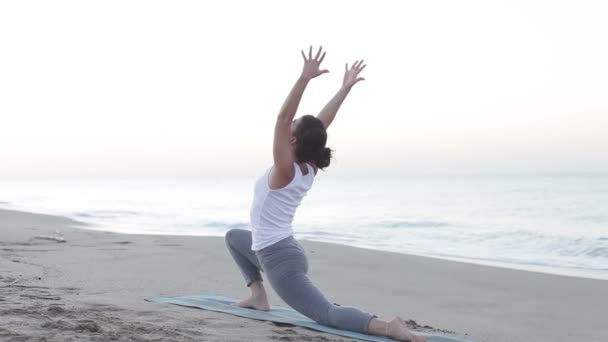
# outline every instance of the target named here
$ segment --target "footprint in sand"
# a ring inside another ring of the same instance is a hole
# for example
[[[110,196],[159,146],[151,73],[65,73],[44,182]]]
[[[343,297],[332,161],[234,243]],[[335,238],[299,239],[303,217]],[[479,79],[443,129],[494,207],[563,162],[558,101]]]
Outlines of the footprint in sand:
[[[278,322],[270,321],[270,323],[276,325],[274,326],[283,327],[295,327],[295,325],[287,323]]]
[[[287,334],[297,334],[297,333],[294,329],[288,328],[287,329],[281,330],[272,330],[273,332],[284,335]]]

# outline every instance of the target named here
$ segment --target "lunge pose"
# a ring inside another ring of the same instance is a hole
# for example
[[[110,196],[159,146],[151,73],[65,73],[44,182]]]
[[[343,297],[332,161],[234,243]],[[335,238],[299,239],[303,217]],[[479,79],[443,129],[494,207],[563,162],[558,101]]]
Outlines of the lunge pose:
[[[255,184],[253,201],[250,213],[251,230],[233,229],[226,233],[226,244],[251,291],[251,297],[233,305],[266,311],[270,309],[261,274],[264,272],[273,289],[289,306],[318,323],[341,329],[370,334],[386,336],[400,341],[424,342],[425,338],[411,333],[401,317],[396,317],[390,321],[384,321],[371,314],[354,307],[333,305],[324,295],[311,281],[307,275],[308,264],[304,249],[293,236],[292,222],[297,208],[312,185],[317,171],[330,165],[331,151],[326,145],[327,136],[326,131],[334,119],[339,108],[354,85],[365,78],[358,76],[366,66],[361,59],[350,66],[346,65],[342,86],[317,116],[306,115],[294,120],[297,109],[307,84],[313,79],[329,71],[319,68],[326,54],[319,48],[314,55],[311,46],[307,54],[302,51],[304,63],[302,71],[278,114],[274,132],[273,153],[274,163]]]

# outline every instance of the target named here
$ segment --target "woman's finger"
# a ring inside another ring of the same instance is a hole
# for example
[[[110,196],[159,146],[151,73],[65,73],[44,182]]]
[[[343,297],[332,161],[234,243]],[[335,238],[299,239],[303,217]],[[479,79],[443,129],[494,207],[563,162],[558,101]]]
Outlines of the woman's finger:
[[[305,54],[303,50],[301,50],[301,54],[305,62],[307,60]]]
[[[345,71],[348,71],[348,63],[346,63],[345,66]]]
[[[364,61],[365,60],[361,60],[357,67],[358,67],[359,70],[362,70],[361,65],[363,65]]]
[[[315,60],[318,60],[322,50],[322,46],[320,46],[315,57]]]
[[[357,73],[357,74],[363,70],[366,66],[366,64],[364,64],[364,65],[358,68]]]
[[[320,63],[324,60],[326,53],[325,51],[324,51],[319,60],[319,64]]]
[[[309,48],[308,59],[312,59],[312,44]]]

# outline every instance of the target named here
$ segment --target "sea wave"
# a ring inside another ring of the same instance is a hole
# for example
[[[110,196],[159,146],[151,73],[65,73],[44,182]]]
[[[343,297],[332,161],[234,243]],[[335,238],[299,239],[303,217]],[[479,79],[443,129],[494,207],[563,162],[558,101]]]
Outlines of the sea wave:
[[[213,228],[224,228],[228,230],[231,229],[250,229],[250,224],[246,222],[235,222],[209,221],[211,222],[206,222],[202,224],[203,226]]]
[[[608,216],[597,215],[591,216],[592,215],[588,215],[586,216],[577,216],[573,217],[574,222],[575,221],[579,221],[597,223],[603,223],[608,222]]]
[[[538,233],[527,231],[517,230],[519,231],[496,232],[481,234],[479,242],[488,242],[504,248],[511,248],[530,251],[544,252],[556,255],[567,257],[604,258],[608,258],[608,239],[602,238],[590,238],[572,237],[563,235]]]
[[[412,230],[407,228],[400,230],[377,230],[371,235],[369,229],[340,232],[328,226],[328,231],[308,230],[296,230],[299,236],[304,239],[343,244],[359,247],[403,253],[476,262],[498,263],[518,268],[533,266],[543,267],[551,273],[561,273],[557,270],[588,270],[605,272],[608,267],[608,237],[586,238],[519,230],[507,231],[480,231],[465,227],[454,227],[440,230],[430,229]]]
[[[78,218],[89,218],[110,219],[116,219],[136,216],[145,214],[138,212],[134,211],[116,210],[94,210],[90,211],[77,212],[72,215]]]
[[[382,221],[374,222],[373,225],[378,227],[387,228],[423,228],[444,227],[448,227],[452,225],[452,224],[446,222],[436,221],[428,221],[420,220],[422,221],[410,220],[386,220]]]

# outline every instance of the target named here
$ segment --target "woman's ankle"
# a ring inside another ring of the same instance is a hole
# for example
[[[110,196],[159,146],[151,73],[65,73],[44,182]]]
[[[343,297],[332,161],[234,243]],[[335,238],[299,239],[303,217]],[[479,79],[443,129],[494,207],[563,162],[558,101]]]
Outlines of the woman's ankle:
[[[252,295],[252,297],[261,298],[262,298],[266,297],[266,293],[265,289],[261,280],[258,280],[250,284],[250,288]]]

